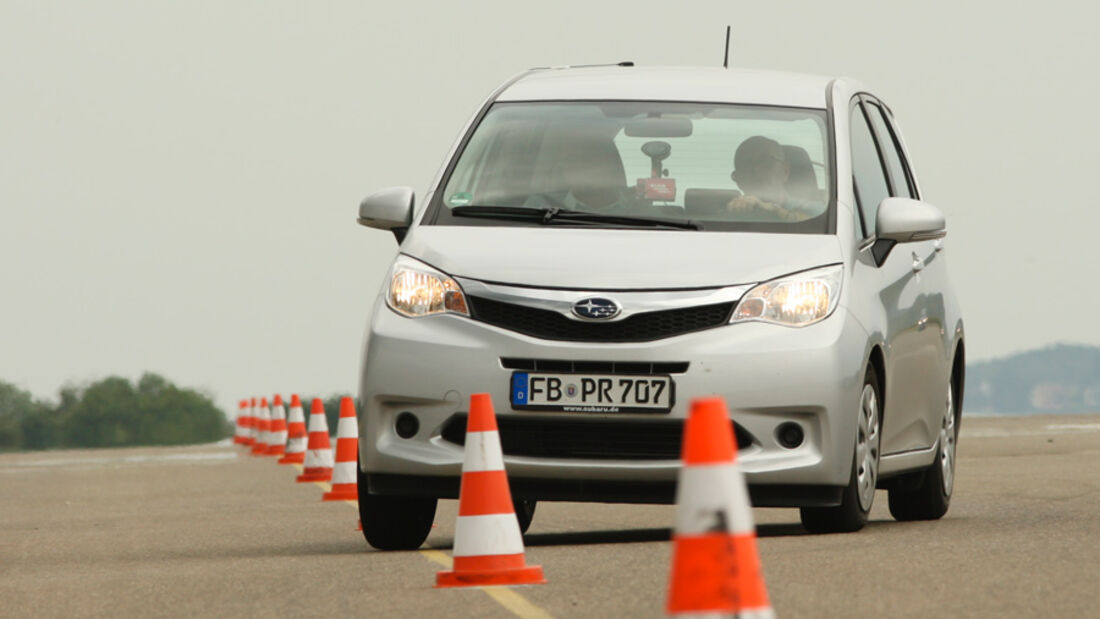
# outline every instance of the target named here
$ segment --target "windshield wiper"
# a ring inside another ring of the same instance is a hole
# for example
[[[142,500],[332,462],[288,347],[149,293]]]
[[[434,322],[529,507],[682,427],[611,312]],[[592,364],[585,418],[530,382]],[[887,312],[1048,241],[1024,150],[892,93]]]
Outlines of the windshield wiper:
[[[700,229],[700,224],[690,220],[645,217],[577,211],[552,207],[548,209],[543,218],[544,223],[548,223],[553,220],[584,221],[615,224],[627,226],[668,227],[680,229],[687,229],[696,230]]]
[[[451,208],[450,211],[453,215],[464,216],[488,216],[496,218],[535,219],[541,218],[548,209],[544,208],[538,208],[503,206],[492,206],[470,205],[468,206],[456,206]]]
[[[538,220],[543,224],[550,224],[555,221],[593,223],[602,223],[633,227],[663,227],[696,230],[700,229],[699,223],[688,220],[641,217],[587,212],[551,207],[534,208],[502,206],[472,206],[454,206],[450,213],[460,216],[484,216]]]

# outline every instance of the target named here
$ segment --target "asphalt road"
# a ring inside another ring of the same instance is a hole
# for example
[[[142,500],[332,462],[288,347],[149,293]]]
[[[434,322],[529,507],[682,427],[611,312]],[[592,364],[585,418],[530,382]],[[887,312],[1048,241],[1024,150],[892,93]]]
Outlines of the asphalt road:
[[[294,483],[295,470],[230,446],[210,446],[32,453],[0,455],[0,616],[258,616],[265,612],[280,616],[537,617],[662,617],[667,587],[672,507],[558,503],[541,504],[526,540],[528,563],[543,565],[549,584],[528,587],[455,590],[433,590],[435,573],[448,563],[457,502],[442,501],[426,550],[384,554],[369,549],[356,529],[357,515],[351,503],[321,503],[318,485]],[[856,534],[812,536],[801,531],[796,510],[756,509],[759,546],[771,601],[780,617],[1037,617],[1100,617],[1100,415],[964,419],[955,498],[946,518],[932,523],[896,523],[888,516],[885,493],[879,492],[869,527]]]

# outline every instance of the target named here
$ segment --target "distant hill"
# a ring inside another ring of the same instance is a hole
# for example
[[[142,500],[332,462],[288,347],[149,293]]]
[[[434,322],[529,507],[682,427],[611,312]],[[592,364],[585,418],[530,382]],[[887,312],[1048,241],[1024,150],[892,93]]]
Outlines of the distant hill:
[[[1059,344],[1002,358],[967,364],[964,412],[978,412],[1011,414],[1100,412],[1100,347]]]

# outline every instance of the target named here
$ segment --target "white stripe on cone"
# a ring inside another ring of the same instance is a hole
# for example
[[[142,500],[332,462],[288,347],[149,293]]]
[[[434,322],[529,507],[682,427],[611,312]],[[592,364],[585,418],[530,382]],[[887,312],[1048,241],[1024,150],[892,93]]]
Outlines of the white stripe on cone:
[[[334,469],[334,456],[333,451],[330,447],[329,449],[307,450],[305,462],[303,468],[307,469],[320,468]]]
[[[249,423],[245,430],[246,437],[255,441],[256,437],[256,431],[255,427],[256,423],[255,414],[255,407],[249,404],[246,414],[248,418]]]
[[[472,516],[461,516],[456,519],[453,552],[454,557],[494,555],[510,555],[524,553],[522,537],[515,513],[504,513]]]
[[[495,431],[487,432],[467,432],[464,456],[463,473],[472,472],[504,470],[499,432]]]
[[[286,417],[284,408],[282,404],[272,405],[272,421],[280,419],[284,421],[284,428],[280,430],[272,430],[270,434],[269,446],[285,446],[287,442],[287,431],[285,427],[285,423]]]
[[[288,438],[286,446],[286,454],[296,454],[305,452],[307,447],[308,437],[308,433],[307,435],[295,438]],[[288,421],[288,437],[289,435],[289,428],[290,424],[301,423],[304,427],[305,419],[302,406],[293,406],[289,408]]]
[[[357,483],[356,464],[353,460],[352,462],[339,462],[334,464],[331,484],[334,486],[338,484],[352,484]]]
[[[307,437],[301,437],[297,438],[288,438],[286,449],[286,454],[296,454],[305,452],[307,445]]]
[[[337,439],[342,438],[357,438],[358,434],[358,430],[357,419],[354,417],[340,417],[338,423],[336,435]]]
[[[678,535],[693,535],[716,531],[727,531],[731,533],[755,533],[750,504],[743,479],[735,462],[717,464],[685,466],[681,471],[677,491],[677,506],[690,500],[691,509],[678,509],[676,513],[675,530]]]
[[[303,465],[304,469],[325,468],[333,469],[334,459],[334,454],[331,445],[329,448],[306,450],[305,461]],[[311,412],[307,431],[307,435],[317,432],[328,434],[327,420],[323,412],[315,413]]]
[[[270,445],[270,421],[271,419],[269,407],[260,405],[257,407],[258,413],[257,417],[261,428],[268,428],[259,431],[257,441],[264,445]]]

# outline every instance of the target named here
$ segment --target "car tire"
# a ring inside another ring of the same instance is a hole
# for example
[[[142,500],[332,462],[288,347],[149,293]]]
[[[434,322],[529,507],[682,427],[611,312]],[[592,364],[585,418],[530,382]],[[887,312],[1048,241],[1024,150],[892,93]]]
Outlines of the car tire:
[[[955,380],[949,382],[946,403],[941,421],[940,437],[935,461],[925,470],[898,480],[889,490],[889,506],[891,514],[897,521],[935,520],[945,515],[949,507],[954,484],[954,479],[957,463],[956,456],[959,422],[959,412],[956,407]]]
[[[371,546],[379,550],[414,550],[422,545],[430,532],[437,505],[437,499],[433,497],[414,497],[371,495],[368,491],[366,475],[357,467],[358,509],[364,537]]]
[[[875,369],[868,365],[860,396],[857,426],[849,484],[844,489],[840,505],[829,507],[803,507],[800,511],[802,526],[811,533],[837,533],[858,531],[866,525],[873,502],[878,476],[882,415],[880,389]]]
[[[525,534],[528,530],[531,524],[537,505],[537,501],[533,500],[519,499],[513,500],[513,505],[520,529],[521,534]]]

